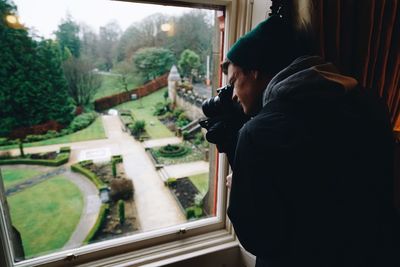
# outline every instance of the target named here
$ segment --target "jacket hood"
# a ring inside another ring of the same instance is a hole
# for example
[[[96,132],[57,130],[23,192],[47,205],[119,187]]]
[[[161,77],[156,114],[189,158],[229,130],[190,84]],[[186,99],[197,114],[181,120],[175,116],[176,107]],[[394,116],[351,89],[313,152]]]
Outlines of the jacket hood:
[[[263,106],[276,99],[293,101],[298,102],[316,100],[327,100],[342,96],[356,87],[358,83],[354,78],[340,74],[333,64],[324,62],[323,59],[317,56],[305,56],[296,59],[287,67],[281,71],[271,80],[263,94]]]

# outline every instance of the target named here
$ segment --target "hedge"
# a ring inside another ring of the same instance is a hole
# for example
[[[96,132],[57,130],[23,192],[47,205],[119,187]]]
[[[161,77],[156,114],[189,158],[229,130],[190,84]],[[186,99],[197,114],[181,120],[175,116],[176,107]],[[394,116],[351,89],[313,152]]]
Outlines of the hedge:
[[[105,185],[97,176],[96,174],[85,168],[79,163],[78,163],[71,165],[71,170],[75,172],[77,172],[85,176],[91,180],[95,185],[98,189],[100,189],[104,187]]]
[[[62,147],[59,149],[60,153],[69,153],[71,150],[72,149],[68,146],[64,146],[66,147]]]
[[[93,239],[104,224],[106,220],[108,211],[109,211],[109,205],[107,204],[102,204],[100,208],[99,214],[96,221],[94,225],[88,234],[83,242],[83,244],[89,244],[89,242]]]
[[[113,155],[111,159],[111,161],[115,161],[117,163],[122,163],[123,161],[123,159],[121,155]]]
[[[56,159],[51,160],[37,159],[21,158],[9,159],[0,160],[0,165],[15,164],[39,165],[46,166],[59,166],[68,162],[70,153],[59,153],[56,158]]]

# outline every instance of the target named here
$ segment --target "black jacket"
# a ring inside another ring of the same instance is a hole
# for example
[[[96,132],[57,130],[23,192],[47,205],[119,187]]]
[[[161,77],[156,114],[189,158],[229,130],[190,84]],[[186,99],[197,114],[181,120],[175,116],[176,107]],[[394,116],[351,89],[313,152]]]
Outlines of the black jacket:
[[[257,116],[245,124],[240,131],[234,159],[232,186],[228,214],[240,241],[246,249],[272,266],[389,266],[400,250],[394,252],[393,248],[397,238],[395,216],[392,206],[393,178],[393,146],[392,131],[385,106],[358,86],[356,80],[339,74],[331,64],[325,64],[319,57],[304,57],[296,60],[273,78],[264,93],[264,106]]]

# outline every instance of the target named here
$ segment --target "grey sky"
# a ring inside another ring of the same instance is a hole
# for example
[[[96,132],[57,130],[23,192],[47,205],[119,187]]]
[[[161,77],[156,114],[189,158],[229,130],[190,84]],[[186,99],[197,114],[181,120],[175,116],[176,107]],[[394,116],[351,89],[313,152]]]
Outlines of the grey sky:
[[[189,8],[177,7],[168,7],[157,5],[153,5],[104,0],[13,0],[17,6],[19,15],[22,23],[29,28],[34,28],[41,37],[51,38],[53,33],[56,29],[62,18],[66,17],[67,12],[71,14],[73,19],[78,22],[83,22],[93,27],[94,30],[98,31],[99,26],[102,26],[113,20],[117,21],[123,30],[124,30],[131,24],[140,20],[149,15],[159,12],[164,14],[175,15],[181,14],[190,10]]]

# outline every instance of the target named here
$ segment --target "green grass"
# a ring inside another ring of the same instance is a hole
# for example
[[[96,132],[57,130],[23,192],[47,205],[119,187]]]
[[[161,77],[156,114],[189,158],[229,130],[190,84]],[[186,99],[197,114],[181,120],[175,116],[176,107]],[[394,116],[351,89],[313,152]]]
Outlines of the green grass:
[[[42,141],[29,143],[24,144],[24,147],[44,146],[47,145],[59,144],[90,140],[101,139],[107,138],[106,137],[101,117],[98,117],[90,126],[84,129],[71,134],[63,136]],[[0,150],[6,150],[16,148],[18,148],[18,145],[9,145],[0,147]]]
[[[5,188],[7,189],[29,179],[41,174],[42,173],[38,170],[26,169],[2,169],[2,175],[4,183]]]
[[[12,224],[17,228],[21,235],[24,249],[26,256],[30,257],[50,252],[61,248],[66,244],[78,223],[83,209],[83,198],[80,191],[76,185],[61,176],[57,176],[35,186],[27,189],[8,198],[11,214]]]
[[[118,76],[102,75],[101,74],[102,79],[103,79],[101,87],[98,89],[93,99],[97,99],[115,94],[120,93],[125,91],[122,84],[121,83]],[[130,77],[128,80],[128,90],[134,89],[135,88],[139,86],[139,80],[134,77]]]
[[[135,120],[144,120],[146,123],[145,129],[151,139],[164,138],[168,137],[172,137],[175,135],[167,127],[158,120],[157,116],[153,115],[155,108],[156,103],[165,101],[163,95],[167,88],[163,88],[153,93],[138,100],[128,102],[117,106],[116,109],[129,109],[131,110]]]
[[[206,194],[209,188],[209,173],[202,173],[204,174],[200,174],[187,177],[191,180],[191,181],[196,187],[203,196]]]

